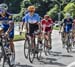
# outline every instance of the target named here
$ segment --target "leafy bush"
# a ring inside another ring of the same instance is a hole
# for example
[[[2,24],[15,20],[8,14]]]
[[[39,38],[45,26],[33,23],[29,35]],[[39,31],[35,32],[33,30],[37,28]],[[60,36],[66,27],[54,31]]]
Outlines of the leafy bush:
[[[53,19],[57,19],[58,17],[57,18],[58,12],[58,5],[55,5],[54,7],[47,12],[47,14],[53,18]]]
[[[63,13],[64,11],[64,17],[66,12],[67,14],[67,12],[71,14],[73,18],[74,16],[75,18],[75,4],[74,3],[71,3],[67,4],[64,8]]]

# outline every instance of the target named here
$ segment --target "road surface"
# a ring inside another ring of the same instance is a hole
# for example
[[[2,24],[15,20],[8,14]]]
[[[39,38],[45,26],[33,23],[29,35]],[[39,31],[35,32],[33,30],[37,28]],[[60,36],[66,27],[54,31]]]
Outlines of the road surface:
[[[24,42],[25,41],[22,41],[14,42],[15,46],[16,54],[16,67],[67,67],[67,65],[68,65],[75,61],[75,48],[74,50],[75,47],[73,48],[71,53],[67,53],[66,49],[64,48],[62,48],[61,36],[60,35],[58,32],[59,31],[54,30],[52,34],[52,47],[53,47],[51,51],[50,50],[50,55],[46,56],[44,55],[46,54],[42,53],[42,58],[39,62],[36,58],[33,63],[33,64],[30,63],[28,59],[25,59],[24,54],[24,44],[23,46]],[[75,67],[75,66],[71,66],[74,67]]]

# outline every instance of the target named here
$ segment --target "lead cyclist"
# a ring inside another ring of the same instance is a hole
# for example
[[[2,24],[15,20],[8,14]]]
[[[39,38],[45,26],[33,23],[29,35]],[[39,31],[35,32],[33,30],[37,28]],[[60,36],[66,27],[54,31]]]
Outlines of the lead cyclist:
[[[14,22],[12,18],[12,15],[11,14],[7,12],[8,8],[9,7],[5,4],[0,4],[0,17],[1,25],[0,32],[0,36],[3,32],[5,35],[5,36],[9,36],[10,39],[9,44],[9,45],[11,49],[12,53],[15,53],[14,45],[13,41],[14,35]],[[14,65],[15,62],[15,59],[12,61]]]

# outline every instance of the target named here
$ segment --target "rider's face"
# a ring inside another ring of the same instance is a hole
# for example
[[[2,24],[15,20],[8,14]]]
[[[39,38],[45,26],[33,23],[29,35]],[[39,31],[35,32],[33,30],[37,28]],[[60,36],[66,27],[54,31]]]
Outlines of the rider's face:
[[[49,19],[47,17],[43,17],[47,20]]]

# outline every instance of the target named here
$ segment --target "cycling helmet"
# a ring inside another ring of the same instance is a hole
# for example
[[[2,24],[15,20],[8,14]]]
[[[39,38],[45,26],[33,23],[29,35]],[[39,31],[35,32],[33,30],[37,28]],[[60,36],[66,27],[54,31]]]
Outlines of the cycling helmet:
[[[35,6],[29,6],[28,9],[29,12],[35,12]]]
[[[0,12],[2,10],[3,11],[7,11],[8,9],[8,8],[7,4],[2,3],[1,5],[0,3]]]
[[[49,15],[44,15],[44,18],[49,18]]]
[[[70,18],[71,17],[70,13],[66,13],[66,18]]]

